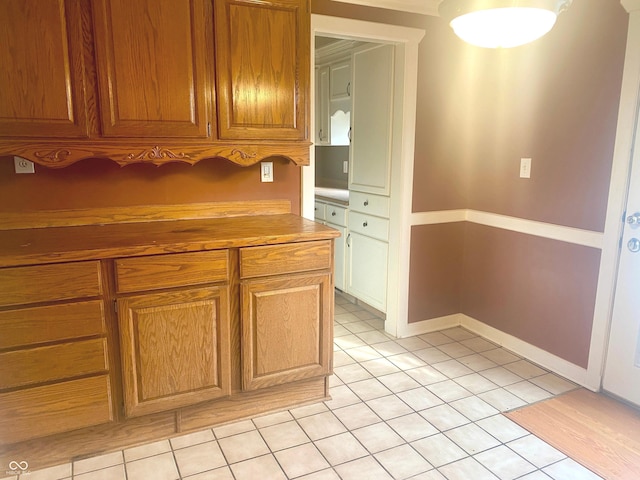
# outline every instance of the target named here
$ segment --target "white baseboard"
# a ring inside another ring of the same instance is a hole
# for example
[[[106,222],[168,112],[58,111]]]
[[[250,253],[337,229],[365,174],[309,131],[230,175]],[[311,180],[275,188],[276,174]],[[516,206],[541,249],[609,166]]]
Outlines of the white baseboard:
[[[449,328],[460,326],[483,337],[488,340],[509,350],[544,368],[593,391],[599,391],[599,385],[590,385],[587,369],[583,368],[522,340],[488,325],[464,314],[459,313],[408,324],[400,336],[402,337],[419,335]]]
[[[404,325],[402,329],[398,331],[398,338],[402,338],[419,335],[449,328],[455,327],[461,325],[463,314],[453,314],[451,315],[425,320]]]

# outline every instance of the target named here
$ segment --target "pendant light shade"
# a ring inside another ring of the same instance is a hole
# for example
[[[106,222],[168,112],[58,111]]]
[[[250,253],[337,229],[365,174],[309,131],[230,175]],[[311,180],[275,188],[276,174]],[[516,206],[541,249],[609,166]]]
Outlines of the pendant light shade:
[[[534,41],[549,32],[554,25],[558,14],[569,6],[572,0],[443,0],[439,7],[439,15],[449,22],[456,35],[466,42],[478,46],[488,48],[509,48],[525,44]]]

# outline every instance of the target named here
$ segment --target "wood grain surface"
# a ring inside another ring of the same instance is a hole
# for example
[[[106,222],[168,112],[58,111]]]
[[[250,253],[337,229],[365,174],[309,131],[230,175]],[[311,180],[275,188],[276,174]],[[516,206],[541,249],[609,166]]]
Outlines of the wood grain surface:
[[[0,269],[0,306],[6,306],[97,296],[102,292],[100,269],[100,264],[97,260],[67,264],[30,266],[14,268]]]
[[[111,409],[109,379],[107,375],[103,375],[20,390],[0,394],[0,444],[12,443],[38,436],[43,436],[108,422],[113,418]]]
[[[291,203],[287,200],[263,200],[259,201],[241,201],[162,205],[139,205],[128,207],[111,207],[59,210],[47,210],[28,212],[0,212],[0,230],[12,230],[38,228],[129,223],[152,222],[178,220],[189,220],[258,215],[286,214],[291,213]]]
[[[98,300],[91,301],[11,310],[0,311],[0,349],[31,345],[105,334],[105,320],[102,301]]]
[[[120,259],[115,261],[117,292],[122,293],[146,290],[153,290],[227,281],[229,265],[227,249],[213,251],[170,254]]]
[[[506,413],[506,416],[581,464],[608,480],[637,480],[640,476],[640,412],[609,397],[583,389],[578,389],[563,395],[517,410]]]
[[[0,231],[0,267],[27,264],[85,260],[95,258],[118,258],[156,254],[197,251],[249,246],[254,246],[304,241],[322,240],[338,237],[339,231],[292,214],[278,215],[264,215],[224,218],[123,224],[112,224],[42,229]]]

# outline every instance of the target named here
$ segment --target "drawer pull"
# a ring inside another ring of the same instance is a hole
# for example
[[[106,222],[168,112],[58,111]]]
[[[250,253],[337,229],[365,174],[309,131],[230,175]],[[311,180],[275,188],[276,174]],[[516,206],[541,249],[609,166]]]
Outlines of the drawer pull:
[[[363,221],[363,227],[367,227],[368,225],[369,224],[365,221],[364,223]]]
[[[369,203],[367,199],[366,201],[365,199],[364,204],[365,207],[368,206]]]
[[[336,216],[336,212],[334,211],[332,211],[331,215],[334,216]]]

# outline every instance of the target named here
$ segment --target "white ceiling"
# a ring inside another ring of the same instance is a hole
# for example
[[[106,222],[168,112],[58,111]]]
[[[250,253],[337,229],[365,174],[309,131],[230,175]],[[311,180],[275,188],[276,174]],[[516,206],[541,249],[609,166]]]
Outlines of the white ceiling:
[[[438,16],[438,6],[441,0],[333,0],[338,2],[362,5],[366,6],[389,9],[417,13],[427,15]]]

